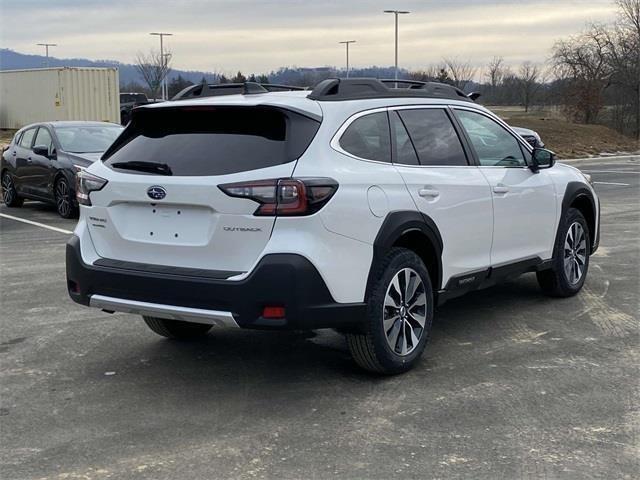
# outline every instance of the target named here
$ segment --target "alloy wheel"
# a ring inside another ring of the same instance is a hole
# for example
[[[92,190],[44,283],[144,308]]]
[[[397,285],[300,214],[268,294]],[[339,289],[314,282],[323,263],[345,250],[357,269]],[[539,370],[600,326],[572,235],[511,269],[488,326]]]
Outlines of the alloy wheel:
[[[578,222],[572,223],[567,232],[564,245],[564,271],[568,282],[573,285],[577,284],[581,279],[585,271],[587,254],[586,236],[582,225]]]
[[[56,203],[58,212],[61,216],[66,217],[71,214],[71,203],[69,197],[69,188],[67,182],[64,180],[60,180],[56,185]]]
[[[9,174],[7,172],[2,178],[3,202],[7,205],[11,204],[14,199],[15,191],[12,180]]]
[[[418,345],[424,332],[427,318],[427,298],[424,283],[416,271],[410,268],[405,268],[396,273],[388,287],[386,292],[383,309],[383,327],[388,345],[395,353],[401,356],[409,355]]]

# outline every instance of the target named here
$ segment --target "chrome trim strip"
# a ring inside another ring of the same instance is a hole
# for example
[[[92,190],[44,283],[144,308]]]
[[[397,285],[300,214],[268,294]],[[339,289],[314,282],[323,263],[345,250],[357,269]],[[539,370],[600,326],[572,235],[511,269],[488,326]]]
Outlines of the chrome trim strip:
[[[106,310],[137,314],[148,316],[153,316],[165,319],[176,320],[218,326],[239,328],[239,326],[230,312],[194,308],[170,305],[151,303],[105,296],[95,294],[90,296],[90,306]]]

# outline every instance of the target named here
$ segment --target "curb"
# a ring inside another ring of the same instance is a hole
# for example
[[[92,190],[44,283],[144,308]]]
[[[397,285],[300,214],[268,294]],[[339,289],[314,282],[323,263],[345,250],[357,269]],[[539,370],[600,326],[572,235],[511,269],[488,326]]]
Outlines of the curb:
[[[595,161],[622,160],[640,160],[640,153],[636,154],[625,155],[615,156],[601,156],[589,157],[573,159],[558,159],[557,161],[560,163],[565,163],[569,164],[587,162],[591,161]]]

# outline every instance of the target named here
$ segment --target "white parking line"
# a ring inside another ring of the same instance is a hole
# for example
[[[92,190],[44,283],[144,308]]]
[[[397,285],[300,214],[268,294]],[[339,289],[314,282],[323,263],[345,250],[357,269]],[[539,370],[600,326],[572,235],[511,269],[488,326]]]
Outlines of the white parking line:
[[[625,183],[609,182],[605,182],[595,181],[592,183],[597,184],[605,185],[624,186],[630,186],[630,184]]]
[[[589,173],[604,173],[621,174],[625,174],[629,173],[634,174],[640,174],[640,171],[617,170],[616,170],[584,170],[584,172]]]
[[[51,230],[54,231],[65,234],[71,234],[74,232],[67,230],[51,226],[41,223],[21,218],[1,213],[0,212],[0,217],[2,217],[14,220],[28,224]]]

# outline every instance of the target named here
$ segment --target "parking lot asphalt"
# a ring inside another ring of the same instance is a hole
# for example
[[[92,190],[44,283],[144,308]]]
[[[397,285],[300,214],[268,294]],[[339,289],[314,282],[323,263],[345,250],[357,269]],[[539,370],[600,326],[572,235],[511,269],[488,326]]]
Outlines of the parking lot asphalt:
[[[66,294],[63,249],[75,222],[59,219],[52,208],[31,201],[20,209],[0,208],[0,477],[4,479],[52,479],[373,478],[536,479],[575,478],[630,479],[640,477],[640,341],[639,332],[640,257],[640,157],[588,161],[573,164],[592,175],[602,202],[602,239],[583,292],[569,300],[543,297],[532,275],[451,301],[438,309],[432,338],[420,366],[405,375],[381,378],[361,372],[351,360],[342,337],[330,330],[307,334],[214,329],[206,338],[185,344],[155,336],[137,316],[105,313],[73,304]],[[56,227],[59,232],[3,216],[9,215]]]

